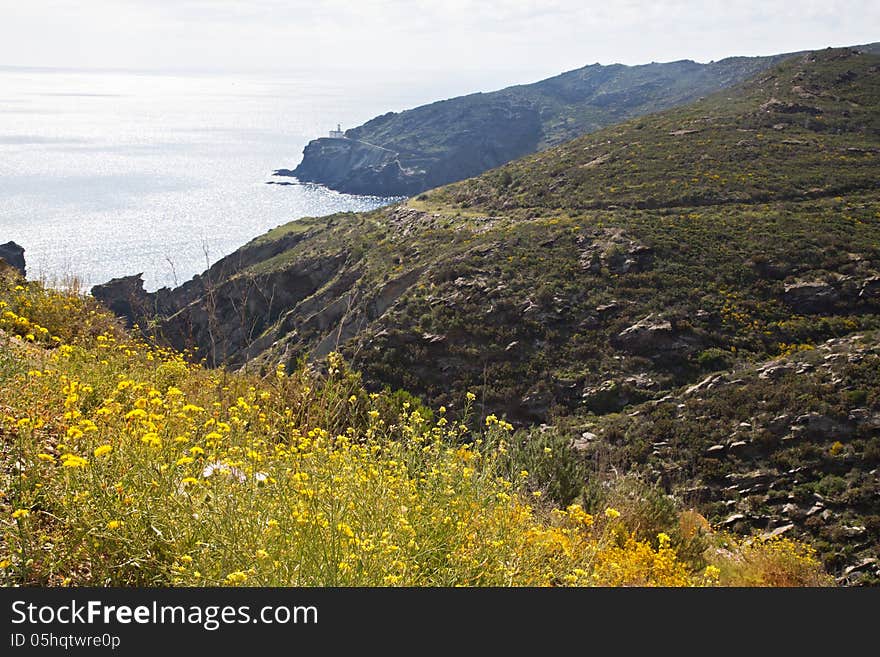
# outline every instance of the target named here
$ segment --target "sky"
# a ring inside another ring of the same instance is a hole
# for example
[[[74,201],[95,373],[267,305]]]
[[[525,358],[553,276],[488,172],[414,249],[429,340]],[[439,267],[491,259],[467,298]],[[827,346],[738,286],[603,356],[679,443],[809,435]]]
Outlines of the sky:
[[[880,2],[824,0],[602,0],[263,0],[0,0],[0,66],[31,66],[165,70],[266,71],[404,71],[481,73],[505,82],[528,81],[597,62],[635,64],[688,58],[705,62],[735,55],[755,55],[880,41]]]

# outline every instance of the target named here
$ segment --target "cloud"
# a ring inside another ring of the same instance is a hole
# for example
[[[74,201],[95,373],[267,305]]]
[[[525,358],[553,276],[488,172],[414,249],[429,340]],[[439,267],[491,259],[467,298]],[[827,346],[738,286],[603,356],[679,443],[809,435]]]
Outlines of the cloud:
[[[602,0],[310,0],[63,0],[27,2],[0,0],[0,64],[149,68],[291,69],[418,70],[504,70],[550,74],[594,62],[637,63],[687,58],[706,61],[736,54],[761,54],[873,41],[880,21],[880,2],[839,0],[763,1],[695,0]]]

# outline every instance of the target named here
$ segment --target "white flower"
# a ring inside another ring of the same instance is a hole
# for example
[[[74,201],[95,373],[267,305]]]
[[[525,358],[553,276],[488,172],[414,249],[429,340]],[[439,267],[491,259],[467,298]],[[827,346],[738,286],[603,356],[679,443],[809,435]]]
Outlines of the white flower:
[[[211,477],[214,473],[225,474],[230,478],[242,483],[246,482],[247,476],[239,469],[233,466],[229,466],[218,461],[214,461],[206,465],[202,472],[202,476],[205,478]]]

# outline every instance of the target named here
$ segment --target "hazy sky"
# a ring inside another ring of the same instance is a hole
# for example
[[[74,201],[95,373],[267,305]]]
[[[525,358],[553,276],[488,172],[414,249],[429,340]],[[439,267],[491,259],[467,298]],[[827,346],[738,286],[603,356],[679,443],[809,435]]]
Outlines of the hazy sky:
[[[287,0],[0,0],[0,65],[168,69],[320,69],[497,71],[500,77],[531,79],[594,63],[642,63],[686,58],[707,61],[733,55],[763,54],[880,41],[880,2],[823,0],[653,0]]]

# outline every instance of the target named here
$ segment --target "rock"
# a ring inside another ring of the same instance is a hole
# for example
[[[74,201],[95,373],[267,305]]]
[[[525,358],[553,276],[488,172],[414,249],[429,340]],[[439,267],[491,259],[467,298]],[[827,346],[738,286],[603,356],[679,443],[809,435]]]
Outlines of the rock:
[[[804,113],[815,116],[821,114],[822,110],[816,107],[795,103],[781,101],[775,98],[772,98],[760,106],[759,109],[766,112],[773,112],[787,114],[800,113]]]
[[[115,278],[106,283],[94,286],[91,291],[92,296],[110,309],[116,315],[125,319],[129,328],[136,323],[150,311],[150,305],[151,295],[144,290],[143,273],[133,275]]]
[[[608,379],[597,385],[586,385],[581,394],[581,399],[585,408],[598,414],[619,411],[631,404],[644,401],[652,396],[651,391],[656,388],[656,383],[646,375],[638,375],[619,380]]]
[[[722,523],[722,524],[726,526],[731,525],[739,521],[747,519],[745,515],[741,513],[735,513],[727,517]]]
[[[880,276],[874,276],[863,281],[859,294],[859,299],[868,302],[880,302]]]
[[[652,314],[620,332],[614,340],[620,348],[633,353],[647,354],[662,351],[673,350],[683,346],[682,342],[678,340],[672,326],[671,322],[667,320],[655,319]]]
[[[801,280],[784,285],[783,301],[796,311],[810,313],[823,313],[831,311],[839,300],[839,293],[830,283],[818,280],[806,281]]]
[[[857,572],[870,569],[873,566],[878,564],[878,558],[869,557],[856,564],[849,566],[843,571],[844,576]]]
[[[540,385],[538,385],[524,395],[521,400],[520,404],[522,409],[530,418],[543,419],[548,416],[550,407],[554,400],[552,394]]]
[[[779,363],[774,361],[771,361],[758,368],[759,378],[774,381],[778,380],[787,374],[794,372],[796,368],[795,364],[788,362]]]
[[[24,256],[25,249],[13,241],[0,245],[0,259],[10,266],[19,271],[22,276],[26,276],[26,264]]]
[[[572,448],[578,451],[582,451],[588,448],[591,443],[598,439],[597,434],[585,430],[580,437],[575,439],[572,443]]]
[[[689,396],[703,389],[711,386],[711,384],[722,378],[722,375],[716,374],[711,374],[698,383],[690,386],[685,390],[684,395]]]
[[[770,482],[775,476],[773,472],[769,472],[762,470],[756,470],[746,473],[731,473],[725,477],[728,481],[735,482],[734,488],[746,486],[744,487],[766,484]]]
[[[291,174],[302,182],[313,182],[323,184],[340,191],[354,194],[411,195],[423,189],[423,173],[404,169],[399,162],[399,155],[396,151],[352,139],[319,138],[308,143],[303,152],[303,160]],[[274,175],[284,175],[287,170],[278,169]]]
[[[592,168],[603,164],[608,161],[611,156],[610,152],[597,157],[590,161],[585,164],[581,165],[581,168]]]
[[[785,533],[791,530],[794,526],[794,524],[787,524],[776,528],[772,530],[761,535],[761,538],[765,540],[771,539],[780,536]]]
[[[823,439],[827,440],[844,438],[842,439],[850,438],[853,433],[852,427],[827,416],[815,412],[798,416],[795,421],[797,425],[790,427],[794,433],[796,426],[802,427],[797,433],[811,439]]]
[[[845,536],[849,538],[854,538],[859,537],[864,535],[867,531],[866,527],[862,526],[843,526],[842,530]]]
[[[722,456],[725,450],[726,449],[724,445],[717,444],[710,446],[705,452],[705,456],[718,457]]]

